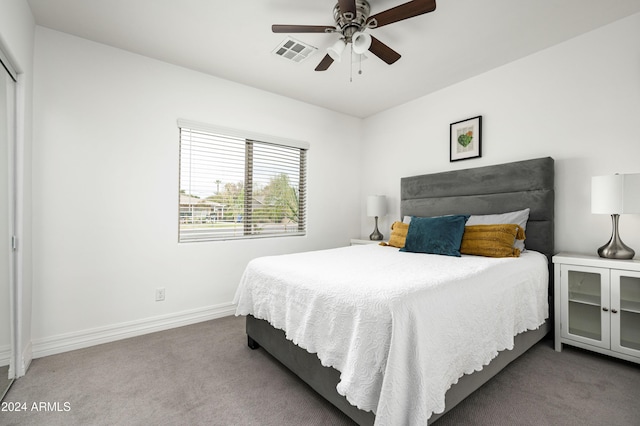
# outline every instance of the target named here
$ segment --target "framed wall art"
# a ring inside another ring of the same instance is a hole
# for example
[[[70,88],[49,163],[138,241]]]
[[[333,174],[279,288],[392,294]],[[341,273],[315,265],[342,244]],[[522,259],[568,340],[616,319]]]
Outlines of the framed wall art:
[[[467,159],[481,157],[481,142],[482,120],[482,116],[478,116],[450,124],[450,162]]]

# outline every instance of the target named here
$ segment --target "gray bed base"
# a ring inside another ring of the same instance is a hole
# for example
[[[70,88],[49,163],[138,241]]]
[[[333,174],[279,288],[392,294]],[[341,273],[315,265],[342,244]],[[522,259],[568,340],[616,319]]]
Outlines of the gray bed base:
[[[336,389],[340,373],[334,368],[322,366],[316,355],[308,352],[286,339],[284,331],[272,327],[267,321],[255,318],[249,315],[246,319],[246,328],[249,346],[253,349],[261,347],[299,377],[325,399],[342,411],[359,425],[373,425],[375,418],[372,412],[363,411],[348,403],[345,397],[337,393]],[[445,412],[438,414],[433,414],[429,420],[430,424],[454,407],[539,341],[552,329],[548,321],[538,329],[519,334],[514,338],[514,349],[510,351],[503,351],[480,371],[461,377],[458,382],[449,389],[445,396]]]
[[[526,233],[526,248],[544,253],[549,258],[549,308],[553,308],[553,278],[551,258],[554,248],[554,162],[551,157],[497,165],[417,176],[401,179],[401,215],[432,216],[447,214],[492,214],[531,208]],[[255,349],[261,346],[331,403],[360,425],[372,425],[375,419],[373,413],[360,410],[348,403],[346,398],[337,393],[336,386],[339,381],[339,372],[332,368],[322,366],[318,358],[286,339],[283,331],[274,328],[266,321],[247,316],[246,327],[249,348]],[[450,410],[489,380],[512,361],[521,355],[547,335],[552,329],[549,319],[537,330],[531,330],[516,336],[514,349],[503,351],[479,372],[464,376],[448,390],[445,396],[445,412],[433,415],[428,422],[433,422]]]

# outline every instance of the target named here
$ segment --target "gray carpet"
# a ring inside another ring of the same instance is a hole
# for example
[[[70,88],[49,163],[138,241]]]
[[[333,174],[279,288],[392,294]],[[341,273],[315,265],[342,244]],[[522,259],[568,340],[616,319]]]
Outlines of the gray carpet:
[[[228,317],[207,322],[34,360],[27,375],[15,382],[5,398],[5,402],[25,403],[27,412],[0,412],[0,424],[7,425],[351,425],[351,421],[322,399],[261,349],[254,351],[247,349],[243,318]],[[586,352],[568,348],[561,353],[554,352],[550,340],[537,345],[439,421],[435,425],[640,425],[640,366]],[[45,411],[33,410],[34,403]]]

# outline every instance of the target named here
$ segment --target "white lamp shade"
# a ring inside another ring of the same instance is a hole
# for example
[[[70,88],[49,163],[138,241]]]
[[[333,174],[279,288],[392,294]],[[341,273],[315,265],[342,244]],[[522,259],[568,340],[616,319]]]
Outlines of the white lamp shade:
[[[615,174],[617,175],[600,176],[592,177],[591,194],[591,209],[592,213],[601,214],[615,214],[640,213],[640,174]]]
[[[355,32],[352,37],[352,49],[355,54],[362,54],[368,50],[371,45],[372,41],[371,36],[367,33],[359,32]]]
[[[386,197],[383,195],[370,195],[367,199],[367,216],[372,217],[381,217],[386,215],[387,211]]]
[[[327,50],[328,55],[335,61],[340,63],[342,53],[346,46],[345,40],[339,39],[336,43],[327,49]]]

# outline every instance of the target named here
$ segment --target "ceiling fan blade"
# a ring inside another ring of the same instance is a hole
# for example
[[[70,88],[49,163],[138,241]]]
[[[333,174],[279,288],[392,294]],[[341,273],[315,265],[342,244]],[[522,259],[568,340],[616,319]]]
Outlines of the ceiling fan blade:
[[[385,62],[390,65],[394,63],[400,59],[401,55],[380,41],[376,38],[372,36],[371,38],[372,40],[371,46],[369,47],[369,51],[378,57]]]
[[[340,11],[344,14],[347,13],[351,13],[352,18],[355,17],[356,13],[356,0],[339,0],[338,2]]]
[[[334,61],[327,53],[315,69],[315,71],[324,71],[328,69],[329,67]]]
[[[436,8],[436,0],[414,0],[403,4],[371,16],[368,18],[367,22],[370,23],[375,20],[376,23],[375,28],[379,27],[410,18],[434,11]]]
[[[277,33],[318,33],[333,32],[337,29],[333,26],[307,25],[272,25],[272,32]]]

